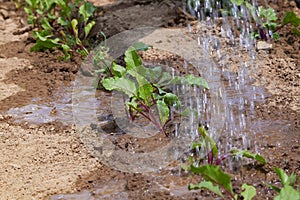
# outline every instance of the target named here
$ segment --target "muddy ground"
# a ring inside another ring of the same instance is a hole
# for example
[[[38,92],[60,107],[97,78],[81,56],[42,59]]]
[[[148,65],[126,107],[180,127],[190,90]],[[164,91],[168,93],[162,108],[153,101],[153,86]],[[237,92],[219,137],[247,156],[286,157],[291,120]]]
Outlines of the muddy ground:
[[[24,12],[17,10],[12,2],[0,0],[0,9],[0,133],[0,199],[48,199],[53,195],[59,194],[78,193],[77,199],[92,199],[93,194],[96,199],[201,199],[205,196],[209,199],[216,198],[205,192],[187,192],[186,187],[192,179],[186,174],[180,174],[177,167],[148,175],[120,172],[103,165],[90,155],[77,134],[73,124],[66,125],[58,121],[38,125],[29,123],[17,123],[6,112],[11,108],[21,107],[32,103],[33,99],[39,102],[53,101],[55,91],[63,86],[71,85],[82,61],[79,57],[66,63],[57,59],[60,53],[56,51],[36,53],[32,53],[29,49],[33,44],[32,33],[26,22]],[[300,136],[300,39],[290,33],[289,29],[284,29],[281,33],[280,41],[273,43],[273,48],[269,50],[257,50],[258,60],[263,60],[261,66],[261,74],[256,77],[256,84],[267,88],[266,103],[256,103],[256,118],[273,123],[265,124],[266,130],[271,129],[271,134],[258,133],[257,137],[260,141],[259,151],[269,162],[265,167],[255,166],[251,164],[244,166],[234,182],[235,190],[239,191],[237,186],[244,182],[255,185],[259,193],[256,199],[272,199],[275,193],[265,186],[264,182],[278,183],[278,179],[272,171],[272,167],[281,167],[289,173],[295,173],[300,177],[300,148],[299,144]],[[102,31],[109,37],[126,30],[141,26],[174,27],[186,27],[186,20],[193,20],[183,14],[176,8],[181,3],[169,1],[160,2],[152,1],[97,1],[99,7],[96,26],[93,33],[93,38],[97,41],[101,40],[98,30]],[[300,12],[293,1],[279,1],[275,4],[269,3],[275,9],[279,11],[282,18],[285,10],[293,10],[300,17]],[[55,107],[50,112],[56,113]]]

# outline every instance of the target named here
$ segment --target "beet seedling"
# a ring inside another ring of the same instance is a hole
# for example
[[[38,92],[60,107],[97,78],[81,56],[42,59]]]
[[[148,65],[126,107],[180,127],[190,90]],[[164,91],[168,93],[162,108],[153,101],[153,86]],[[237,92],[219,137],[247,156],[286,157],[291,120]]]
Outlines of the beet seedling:
[[[50,49],[57,48],[62,50],[65,56],[64,59],[66,60],[70,58],[72,53],[77,52],[86,57],[89,51],[85,48],[88,44],[87,38],[92,28],[96,23],[90,19],[93,15],[95,8],[90,2],[86,2],[82,0],[71,1],[67,0],[26,0],[24,9],[28,16],[28,23],[33,25],[36,29],[33,34],[36,40],[35,45],[31,49],[31,51],[44,51]]]
[[[245,150],[240,150],[232,149],[229,153],[225,155],[219,156],[219,151],[215,141],[209,135],[206,129],[200,126],[198,130],[200,137],[200,142],[194,142],[191,146],[191,150],[200,149],[204,149],[208,152],[205,158],[193,157],[189,157],[189,162],[191,163],[189,167],[185,165],[182,166],[184,170],[196,174],[200,174],[205,180],[196,185],[194,184],[189,184],[189,190],[204,189],[210,190],[221,197],[224,197],[222,191],[221,193],[220,187],[224,189],[231,199],[238,199],[238,195],[233,192],[232,188],[231,179],[230,175],[222,171],[219,166],[226,158],[233,157],[245,157],[253,159],[263,164],[266,164],[266,160],[261,156],[257,154],[253,154]],[[256,189],[252,186],[246,185],[248,184],[243,184],[242,187],[243,191],[240,195],[245,199],[251,200],[256,194]],[[201,164],[206,160],[208,164]]]
[[[274,170],[279,177],[283,186],[282,188],[269,184],[267,184],[270,188],[274,190],[278,193],[279,193],[278,196],[275,197],[274,200],[299,200],[300,198],[300,177],[298,180],[298,190],[297,190],[293,187],[295,187],[296,178],[295,174],[291,174],[289,177],[283,170],[279,168],[274,168]]]
[[[260,6],[257,8],[255,7],[250,3],[246,0],[232,0],[230,1],[238,6],[245,5],[247,9],[248,8],[257,27],[257,30],[253,33],[254,37],[259,38],[266,41],[271,37],[276,41],[279,40],[279,30],[280,30],[288,25],[292,25],[292,31],[295,35],[300,36],[300,32],[299,28],[300,24],[300,18],[296,16],[297,15],[293,12],[287,11],[281,23],[278,23],[278,19],[276,11],[272,8],[270,7],[266,9],[262,6]]]
[[[138,43],[129,48],[125,53],[125,59],[126,67],[116,64],[114,61],[109,64],[105,63],[102,67],[107,67],[107,69],[102,69],[100,72],[108,73],[108,76],[104,76],[101,81],[104,88],[110,91],[117,91],[121,92],[127,96],[129,100],[125,104],[131,122],[140,117],[145,118],[156,126],[158,130],[168,136],[167,130],[167,125],[171,123],[173,119],[172,117],[177,115],[175,114],[171,116],[172,108],[175,110],[182,107],[180,100],[169,88],[175,84],[183,84],[192,86],[201,87],[208,89],[208,84],[204,79],[190,74],[185,77],[177,76],[173,76],[168,72],[163,70],[162,66],[156,66],[152,68],[143,66],[142,60],[137,53],[138,50],[145,50],[149,47],[146,47],[140,43]]]

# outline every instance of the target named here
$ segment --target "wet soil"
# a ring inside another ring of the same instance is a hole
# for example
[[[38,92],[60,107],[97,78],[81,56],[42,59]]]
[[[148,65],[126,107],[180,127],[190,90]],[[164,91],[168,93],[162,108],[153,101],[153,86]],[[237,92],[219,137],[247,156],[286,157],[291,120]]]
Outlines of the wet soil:
[[[5,113],[11,108],[21,107],[30,104],[34,100],[40,103],[55,101],[55,94],[58,89],[67,86],[71,86],[82,60],[79,56],[68,62],[64,62],[57,59],[60,53],[56,51],[36,53],[29,52],[33,42],[31,32],[24,17],[24,12],[17,10],[12,2],[0,0],[0,111],[0,148],[1,154],[0,163],[0,199],[49,199],[53,195],[74,193],[73,198],[82,199],[215,199],[216,197],[204,191],[191,192],[186,189],[189,182],[196,183],[200,177],[191,177],[180,170],[177,162],[160,171],[147,174],[120,172],[104,165],[91,155],[81,141],[72,124],[67,125],[58,121],[45,124],[16,123],[13,118]],[[270,162],[265,166],[260,166],[252,163],[244,165],[238,173],[233,173],[234,181],[234,190],[239,191],[242,183],[252,184],[256,187],[258,194],[256,199],[273,199],[275,192],[265,187],[265,182],[278,184],[279,180],[271,168],[280,167],[291,173],[295,173],[299,178],[300,174],[300,74],[299,60],[300,54],[300,39],[292,34],[288,28],[280,31],[281,39],[273,44],[273,48],[269,50],[257,50],[257,59],[262,61],[260,72],[255,78],[256,84],[265,87],[267,91],[266,103],[256,103],[255,117],[261,124],[256,125],[261,128],[256,137],[260,141],[258,151]],[[184,15],[176,9],[178,2],[166,1],[160,2],[146,1],[100,1],[96,26],[92,35],[96,45],[102,38],[98,31],[102,31],[109,37],[126,30],[142,26],[154,26],[163,27],[174,26],[181,27],[186,25],[186,21],[189,17]],[[293,1],[277,1],[276,4],[269,2],[282,19],[284,11],[292,10],[300,17],[300,12]],[[51,198],[62,199],[72,199],[69,195],[61,196],[57,195]],[[122,140],[121,136],[118,144],[123,148],[130,148]],[[154,55],[154,59],[160,60],[159,55]],[[56,112],[54,107],[50,112]]]

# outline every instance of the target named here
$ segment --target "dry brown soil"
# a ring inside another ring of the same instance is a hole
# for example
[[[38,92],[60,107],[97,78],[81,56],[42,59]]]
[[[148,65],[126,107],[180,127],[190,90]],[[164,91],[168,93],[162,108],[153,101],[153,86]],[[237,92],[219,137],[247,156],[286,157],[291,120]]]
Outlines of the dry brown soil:
[[[29,49],[33,45],[32,34],[22,11],[16,9],[13,3],[5,0],[0,0],[0,129],[0,199],[6,200],[49,199],[52,195],[80,192],[76,199],[104,199],[106,194],[112,194],[105,199],[198,199],[202,199],[205,195],[210,200],[216,198],[205,192],[179,192],[186,191],[186,187],[192,179],[186,174],[178,174],[178,167],[174,166],[173,171],[166,170],[148,175],[120,172],[103,165],[90,155],[81,141],[73,125],[64,125],[58,122],[36,125],[28,123],[16,123],[12,117],[6,114],[9,109],[27,105],[37,98],[42,102],[53,100],[53,92],[65,85],[70,85],[76,74],[81,62],[81,58],[76,58],[66,63],[57,59],[60,53],[56,51],[50,51],[38,53],[32,53]],[[270,163],[263,167],[250,164],[244,166],[234,182],[235,190],[239,191],[237,186],[244,182],[255,185],[258,191],[257,199],[272,199],[275,193],[265,186],[264,182],[278,183],[278,179],[272,170],[273,167],[281,167],[289,173],[295,173],[300,177],[300,65],[300,39],[295,36],[287,29],[282,29],[280,41],[274,43],[272,49],[268,51],[262,50],[257,51],[257,56],[260,61],[261,73],[256,78],[256,84],[261,85],[267,89],[266,103],[256,103],[256,118],[273,122],[278,122],[277,126],[265,128],[271,129],[273,134],[266,135],[263,131],[257,136],[260,141],[259,151]],[[185,26],[185,18],[175,10],[176,5],[171,0],[160,3],[148,1],[127,1],[116,2],[108,1],[97,1],[99,7],[96,27],[93,33],[95,40],[102,38],[96,31],[101,30],[109,37],[125,30],[140,26],[156,26],[160,27],[177,26]],[[300,17],[300,13],[294,2],[284,0],[270,5],[280,12],[281,18],[285,10],[293,10]],[[119,189],[119,193],[112,192],[109,187]],[[285,134],[276,134],[276,129]],[[86,190],[93,192],[81,192]]]

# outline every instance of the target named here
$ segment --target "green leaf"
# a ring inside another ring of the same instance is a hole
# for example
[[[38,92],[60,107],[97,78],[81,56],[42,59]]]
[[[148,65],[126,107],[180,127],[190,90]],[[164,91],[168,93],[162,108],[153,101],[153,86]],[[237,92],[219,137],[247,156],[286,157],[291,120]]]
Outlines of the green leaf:
[[[157,106],[160,118],[161,124],[165,124],[169,117],[170,113],[170,111],[167,105],[164,101],[160,100],[157,101]]]
[[[281,182],[284,186],[288,185],[293,186],[296,180],[296,176],[293,174],[292,173],[290,177],[286,174],[284,170],[276,167],[275,169],[274,167],[274,170],[279,177],[281,181]]]
[[[157,66],[153,68],[146,68],[147,70],[147,72],[146,76],[149,80],[152,84],[153,83],[157,82],[157,81],[160,77],[162,74],[162,68],[161,66]]]
[[[187,117],[193,115],[195,117],[199,117],[199,114],[197,110],[195,109],[193,109],[189,107],[187,108],[186,108],[179,114],[182,116],[186,116]]]
[[[242,195],[244,200],[250,200],[254,197],[256,196],[256,189],[252,186],[250,186],[244,183],[242,186],[242,190],[245,190],[240,194]]]
[[[208,134],[205,128],[200,126],[198,127],[198,131],[204,140],[207,141],[209,146],[206,148],[210,148],[213,154],[213,158],[214,157],[218,155],[218,148],[215,142]]]
[[[142,42],[137,42],[133,44],[132,47],[134,47],[136,51],[144,51],[148,50],[148,49],[153,47],[153,46],[146,44]]]
[[[243,3],[244,3],[244,0],[231,0],[231,3],[233,3],[239,6]]]
[[[142,61],[141,59],[138,55],[136,51],[133,47],[130,47],[125,53],[125,58],[126,66],[127,70],[129,70],[133,69],[138,66],[142,65]]]
[[[71,51],[72,51],[70,47],[68,45],[64,44],[61,45],[61,46],[63,50],[65,56],[64,60],[69,60],[71,56],[69,53]]]
[[[93,26],[95,25],[95,21],[93,21],[89,23],[84,27],[85,35],[85,37],[86,39],[89,34]]]
[[[279,193],[280,193],[280,190],[282,190],[278,187],[272,185],[268,183],[266,183],[266,185],[275,191]]]
[[[207,84],[206,80],[201,77],[195,77],[194,75],[190,74],[186,76],[185,79],[186,83],[190,85],[195,85],[199,87],[203,87],[207,89],[209,89],[208,82]]]
[[[165,105],[172,106],[180,105],[179,99],[178,98],[175,94],[171,93],[167,93],[163,96],[164,102],[167,104]]]
[[[62,26],[68,26],[69,25],[69,21],[64,19],[61,17],[60,16],[57,20],[58,24],[60,24]]]
[[[163,72],[160,79],[157,84],[163,85],[165,83],[169,82],[172,78],[173,77],[169,74],[171,73],[165,72]]]
[[[259,17],[261,17],[266,18],[264,19],[268,22],[266,23],[273,22],[277,21],[278,17],[277,19],[277,15],[274,9],[270,7],[267,9],[266,9],[261,6],[259,6],[258,9]]]
[[[46,17],[43,17],[41,21],[41,26],[42,26],[44,30],[49,31],[53,30],[53,29],[48,20]]]
[[[287,185],[288,177],[288,176],[283,169],[277,168],[278,167],[274,168],[274,170],[279,177],[281,181],[281,182],[283,185]]]
[[[81,43],[81,42],[78,37],[78,29],[77,25],[78,27],[78,23],[77,19],[73,19],[71,22],[72,28],[73,30],[76,43],[76,44],[80,45]]]
[[[118,76],[116,77],[121,77],[125,75],[126,73],[126,69],[122,66],[119,65],[114,62],[113,61],[112,67],[112,71],[113,75]]]
[[[191,190],[203,189],[203,188],[208,190],[212,192],[213,192],[221,197],[223,197],[223,195],[220,190],[219,187],[220,186],[214,186],[212,182],[208,181],[204,181],[200,182],[198,185],[190,184],[189,183],[188,189]]]
[[[254,154],[246,150],[241,150],[233,149],[232,148],[231,153],[238,156],[241,156],[249,158],[254,159],[259,162],[263,164],[266,164],[267,163],[265,159],[262,156],[258,154]]]
[[[172,78],[167,84],[167,85],[176,84],[183,84],[185,80],[184,81],[184,77],[183,77],[176,76]]]
[[[31,47],[30,51],[41,51],[54,48],[54,47],[58,47],[60,46],[59,41],[60,41],[59,38],[51,39],[51,35],[46,35],[46,33],[44,32],[38,33],[40,32],[34,32],[34,36],[36,37],[36,42],[34,46],[32,47]],[[47,36],[42,36],[45,35]]]
[[[287,24],[290,23],[295,27],[298,27],[300,24],[300,18],[298,17],[297,16],[294,12],[288,12],[290,11],[286,12],[286,14],[282,22],[282,26]]]
[[[102,79],[102,84],[105,89],[110,91],[115,90],[119,91],[124,93],[130,97],[131,97],[135,96],[135,92],[137,89],[135,82],[131,80],[124,77],[120,77],[122,78],[114,77],[116,78],[106,78]]]
[[[201,174],[206,181],[210,181],[221,186],[227,190],[231,195],[234,195],[232,188],[231,179],[231,177],[227,174],[222,171],[218,166],[212,165],[207,164],[199,167],[194,167],[196,166],[191,165],[191,172],[199,174]]]
[[[181,167],[185,172],[188,172],[189,171],[189,167],[185,164],[182,164]]]
[[[138,97],[139,97],[144,100],[143,101],[147,103],[147,102],[151,102],[151,96],[154,90],[154,88],[152,86],[145,77],[142,76],[133,69],[130,70],[127,70],[127,73],[134,77],[137,80],[138,84]]]
[[[293,28],[292,30],[295,35],[300,36],[300,30],[297,28]]]
[[[292,186],[286,185],[281,189],[281,190],[278,196],[275,197],[274,200],[298,200],[300,199],[300,195],[298,191],[295,190]]]
[[[253,5],[246,1],[245,2],[245,6],[249,9],[251,14],[253,18],[254,19],[256,15],[256,9]]]
[[[202,143],[197,142],[193,142],[191,146],[192,151],[193,150],[197,148],[197,147],[200,148],[202,147]]]
[[[32,15],[33,14],[32,10],[26,7],[25,6],[24,11],[25,11],[27,15]]]
[[[86,25],[89,19],[93,14],[95,10],[95,8],[92,3],[88,2],[85,2],[84,4],[80,6],[79,11],[79,13],[84,17],[84,21]]]
[[[136,98],[132,98],[130,102],[126,102],[127,109],[128,111],[129,107],[131,107],[135,109],[136,110],[139,108],[137,107],[138,105],[136,101]]]
[[[280,35],[277,33],[273,33],[273,38],[276,42],[277,41],[280,39]]]

